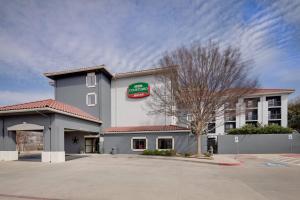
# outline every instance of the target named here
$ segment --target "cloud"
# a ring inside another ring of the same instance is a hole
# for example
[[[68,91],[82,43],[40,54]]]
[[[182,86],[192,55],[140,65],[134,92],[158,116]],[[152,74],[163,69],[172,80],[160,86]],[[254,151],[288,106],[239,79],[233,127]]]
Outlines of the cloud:
[[[53,96],[53,93],[47,92],[28,92],[30,91],[22,92],[4,91],[0,91],[0,105],[9,105],[14,104],[27,102],[45,99],[51,98],[55,98]]]
[[[295,0],[279,1],[247,1],[229,0],[225,1],[215,0],[192,0],[188,1],[176,0],[154,1],[111,1],[105,0],[101,1],[89,0],[83,2],[79,0],[27,1],[21,1],[0,1],[0,75],[9,77],[12,82],[16,79],[29,82],[45,71],[54,71],[66,68],[105,64],[114,72],[137,70],[157,65],[159,59],[164,52],[172,50],[181,45],[197,41],[205,42],[210,39],[218,40],[223,44],[232,44],[241,48],[243,58],[253,60],[255,71],[263,77],[267,76],[272,77],[267,71],[285,68],[289,69],[295,61],[300,60],[299,49],[295,44],[300,42],[300,2]],[[6,90],[10,90],[8,82]]]

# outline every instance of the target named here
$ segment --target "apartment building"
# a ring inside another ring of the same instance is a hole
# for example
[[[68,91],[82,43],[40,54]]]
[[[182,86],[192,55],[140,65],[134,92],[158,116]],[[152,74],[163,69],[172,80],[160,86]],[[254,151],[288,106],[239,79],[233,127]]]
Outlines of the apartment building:
[[[105,66],[97,66],[43,74],[49,79],[54,91],[55,99],[50,99],[0,107],[0,160],[18,160],[18,154],[16,147],[16,131],[38,131],[43,133],[43,143],[42,162],[65,162],[65,154],[90,153],[139,153],[146,149],[173,149],[181,153],[196,152],[195,138],[188,127],[179,125],[174,117],[163,114],[152,114],[148,104],[152,97],[152,89],[157,86],[155,75],[162,69],[153,69],[123,73],[113,74],[108,71]],[[290,89],[256,89],[252,94],[241,99],[234,105],[225,105],[224,114],[209,123],[209,135],[216,135],[225,134],[230,128],[237,128],[249,123],[266,125],[275,123],[287,127],[287,111],[288,95],[295,91]]]

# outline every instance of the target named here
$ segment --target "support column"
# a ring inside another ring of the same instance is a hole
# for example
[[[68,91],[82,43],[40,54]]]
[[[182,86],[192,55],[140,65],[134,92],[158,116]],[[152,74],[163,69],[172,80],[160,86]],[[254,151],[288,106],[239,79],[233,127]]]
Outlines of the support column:
[[[241,98],[238,101],[236,111],[237,109],[236,124],[236,128],[240,128],[242,127],[246,124],[245,117],[245,112],[246,112],[244,100],[245,99]]]
[[[282,95],[281,98],[281,126],[283,127],[287,127],[288,123],[288,96],[286,95]]]
[[[64,140],[64,129],[63,127],[51,126],[51,128],[45,128],[44,131],[44,150],[42,153],[42,162],[50,162],[52,163],[65,162]]]
[[[217,114],[218,116],[216,118],[216,126],[215,133],[218,135],[223,135],[225,131],[224,127],[225,125],[224,126],[225,121],[224,116],[224,105],[219,109],[220,110],[216,112],[219,114]]]
[[[266,100],[266,96],[262,96],[264,97],[261,97],[262,105],[262,112],[261,110],[262,114],[261,112],[262,118],[262,123],[261,121],[262,125],[266,126],[264,125],[268,125],[268,102]]]

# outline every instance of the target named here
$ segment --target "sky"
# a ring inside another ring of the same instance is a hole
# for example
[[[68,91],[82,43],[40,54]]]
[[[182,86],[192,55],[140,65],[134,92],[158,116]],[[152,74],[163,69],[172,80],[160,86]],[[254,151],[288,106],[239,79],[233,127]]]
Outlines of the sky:
[[[241,49],[243,59],[252,61],[251,66],[253,73],[259,77],[260,86],[266,88],[293,88],[297,90],[291,97],[300,96],[300,0],[180,0],[84,0],[0,0],[0,105],[12,104],[54,97],[52,88],[42,73],[86,66],[92,66],[104,64],[114,73],[151,68],[157,66],[159,60],[164,53],[175,49],[183,45],[188,45],[195,41],[204,43],[210,40],[219,42],[223,45],[232,45]]]

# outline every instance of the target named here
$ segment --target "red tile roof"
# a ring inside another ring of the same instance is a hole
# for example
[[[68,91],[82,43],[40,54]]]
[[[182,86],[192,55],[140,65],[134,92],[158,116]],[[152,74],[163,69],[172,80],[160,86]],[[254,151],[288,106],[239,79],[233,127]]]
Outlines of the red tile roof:
[[[111,127],[104,130],[105,133],[114,133],[131,132],[173,132],[171,131],[178,132],[188,132],[191,130],[187,128],[174,125],[151,125],[149,126],[137,126],[119,127]]]
[[[5,106],[0,107],[0,115],[1,113],[14,112],[15,110],[16,114],[18,112],[34,110],[44,111],[49,111],[56,112],[87,120],[96,122],[101,123],[101,121],[97,118],[83,111],[76,107],[51,99],[47,99],[45,100],[31,102],[20,104]]]

